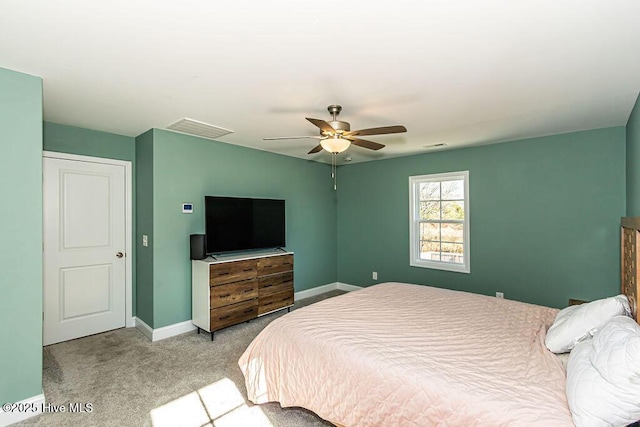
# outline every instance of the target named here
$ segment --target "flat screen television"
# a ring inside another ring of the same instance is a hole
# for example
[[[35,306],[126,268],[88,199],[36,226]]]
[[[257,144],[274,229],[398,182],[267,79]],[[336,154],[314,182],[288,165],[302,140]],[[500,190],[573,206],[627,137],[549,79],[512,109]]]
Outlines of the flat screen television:
[[[229,197],[215,196],[205,196],[205,218],[206,250],[208,254],[216,254],[226,252],[285,247],[286,243],[285,228],[285,200]]]

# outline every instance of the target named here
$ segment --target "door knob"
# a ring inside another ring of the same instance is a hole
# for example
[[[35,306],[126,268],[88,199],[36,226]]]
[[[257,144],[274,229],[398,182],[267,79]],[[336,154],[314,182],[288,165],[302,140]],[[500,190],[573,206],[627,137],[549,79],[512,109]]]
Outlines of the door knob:
[[[124,256],[122,252],[117,252],[116,257],[118,258],[122,258]]]

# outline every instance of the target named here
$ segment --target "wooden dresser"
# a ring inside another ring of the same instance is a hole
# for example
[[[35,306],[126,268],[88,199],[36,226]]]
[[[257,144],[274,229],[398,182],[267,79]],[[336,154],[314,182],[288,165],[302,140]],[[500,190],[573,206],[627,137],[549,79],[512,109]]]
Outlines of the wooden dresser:
[[[192,261],[192,323],[200,329],[210,332],[212,341],[214,331],[252,319],[282,309],[291,307],[294,302],[293,253],[270,253],[239,256],[231,256],[216,260],[210,258]]]

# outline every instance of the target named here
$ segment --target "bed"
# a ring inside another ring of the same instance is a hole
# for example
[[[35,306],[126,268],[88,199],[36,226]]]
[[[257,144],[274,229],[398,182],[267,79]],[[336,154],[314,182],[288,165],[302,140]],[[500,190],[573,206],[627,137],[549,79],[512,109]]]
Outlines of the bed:
[[[545,348],[545,333],[558,313],[556,309],[469,293],[404,283],[384,283],[329,299],[300,309],[275,320],[264,329],[249,346],[239,361],[245,380],[249,399],[255,403],[278,402],[284,407],[297,406],[307,408],[333,424],[348,426],[413,425],[417,426],[446,425],[490,426],[511,425],[574,426],[565,393],[566,369],[563,360]],[[638,296],[637,265],[640,221],[622,221],[622,289],[633,306]]]

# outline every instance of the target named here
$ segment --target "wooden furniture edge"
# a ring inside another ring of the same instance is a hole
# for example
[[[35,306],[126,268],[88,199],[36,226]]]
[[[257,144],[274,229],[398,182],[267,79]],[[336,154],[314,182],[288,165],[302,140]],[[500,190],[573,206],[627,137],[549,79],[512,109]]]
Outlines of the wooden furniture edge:
[[[640,217],[622,217],[621,220],[621,225],[622,227],[640,230]]]
[[[640,324],[640,318],[638,310],[638,296],[640,296],[640,278],[638,266],[640,262],[640,217],[621,217],[621,224],[620,250],[621,260],[621,291],[629,300],[631,307],[633,318]],[[625,229],[634,231],[634,243],[631,245],[634,252],[629,255],[625,254]],[[631,272],[629,273],[633,278],[633,282],[627,286],[625,282],[625,272]]]
[[[294,255],[293,251],[269,251],[271,252],[244,253],[218,256],[217,258],[210,256],[201,260],[197,260],[195,261],[206,262],[210,264],[214,264],[256,259],[270,257],[275,256]]]

